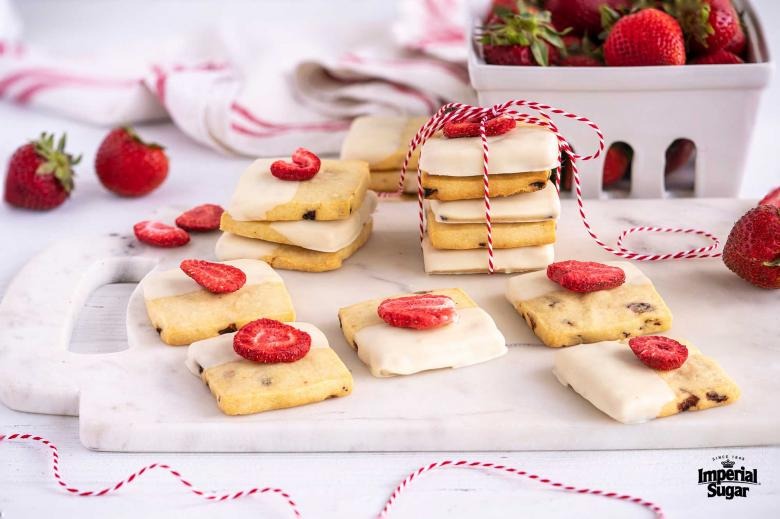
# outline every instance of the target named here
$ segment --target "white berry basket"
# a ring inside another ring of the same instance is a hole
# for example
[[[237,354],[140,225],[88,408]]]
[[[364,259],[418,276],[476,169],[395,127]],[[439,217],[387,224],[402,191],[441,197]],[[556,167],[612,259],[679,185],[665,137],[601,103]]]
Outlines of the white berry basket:
[[[743,12],[751,62],[737,65],[705,65],[666,67],[531,67],[489,65],[482,59],[480,44],[470,44],[468,64],[470,80],[477,93],[479,105],[488,106],[512,99],[527,99],[551,105],[589,118],[597,123],[604,133],[607,146],[615,142],[625,142],[633,148],[631,183],[628,195],[633,197],[660,198],[668,194],[665,184],[665,153],[670,144],[677,139],[690,139],[696,146],[693,195],[699,197],[735,197],[739,192],[762,92],[768,84],[773,67],[760,23],[749,1],[734,1],[736,7]],[[604,153],[598,159],[577,163],[581,172],[583,196],[590,198],[605,197],[601,183]],[[596,143],[586,130],[562,121],[559,127],[580,154],[590,154]]]

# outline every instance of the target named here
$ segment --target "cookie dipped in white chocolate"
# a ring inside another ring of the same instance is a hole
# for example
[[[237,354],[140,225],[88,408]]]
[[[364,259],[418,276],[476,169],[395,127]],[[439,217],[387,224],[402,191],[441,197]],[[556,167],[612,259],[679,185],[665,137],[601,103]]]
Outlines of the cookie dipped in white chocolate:
[[[556,188],[552,182],[548,182],[545,188],[534,192],[522,193],[506,197],[498,197],[491,199],[491,221],[495,223],[508,223],[541,221],[558,218],[560,214],[560,201]],[[484,199],[469,199],[467,200],[447,201],[431,200],[427,201],[437,221],[444,223],[485,223],[485,210]]]
[[[452,250],[437,249],[432,246],[426,234],[422,244],[425,272],[432,274],[461,274],[487,272],[488,268],[488,249],[474,249]],[[527,272],[546,268],[554,259],[554,248],[553,244],[546,245],[494,250],[494,267],[496,272],[507,273]]]

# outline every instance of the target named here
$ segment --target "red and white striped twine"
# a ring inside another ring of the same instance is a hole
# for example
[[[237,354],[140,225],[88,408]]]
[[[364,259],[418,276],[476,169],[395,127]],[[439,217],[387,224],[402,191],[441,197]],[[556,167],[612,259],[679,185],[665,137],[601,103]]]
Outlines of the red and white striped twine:
[[[60,474],[58,449],[52,442],[42,437],[29,434],[14,433],[9,435],[0,435],[0,442],[14,440],[35,442],[48,447],[52,455],[52,471],[57,484],[71,495],[82,497],[100,497],[116,491],[138,479],[143,474],[154,469],[163,469],[173,476],[191,492],[209,501],[219,502],[233,500],[257,494],[276,494],[283,497],[295,516],[300,519],[302,516],[291,496],[281,489],[268,487],[262,488],[257,487],[232,493],[222,494],[198,490],[176,470],[166,464],[154,463],[144,467],[117,483],[99,490],[81,490],[66,483]],[[639,497],[596,489],[580,488],[551,480],[519,469],[489,462],[461,460],[444,460],[421,467],[408,475],[393,491],[377,517],[381,519],[387,519],[396,501],[407,488],[424,473],[440,468],[452,467],[474,469],[489,469],[527,478],[544,484],[556,489],[583,495],[595,495],[640,505],[653,512],[657,518],[661,519],[665,516],[659,505]]]
[[[409,487],[413,481],[425,473],[440,468],[450,467],[474,469],[489,469],[527,478],[544,484],[556,489],[562,490],[582,495],[594,495],[632,503],[642,506],[653,512],[658,519],[664,518],[664,512],[659,505],[639,497],[596,489],[581,488],[550,480],[539,475],[503,465],[488,462],[461,460],[457,461],[451,460],[444,460],[421,467],[407,476],[394,490],[383,508],[378,515],[378,519],[386,519],[395,503],[405,489]]]
[[[401,173],[397,194],[402,193],[409,162],[415,149],[422,145],[436,132],[449,122],[468,121],[478,121],[483,152],[483,172],[485,207],[485,222],[487,234],[488,272],[494,273],[494,258],[490,201],[489,196],[489,147],[485,132],[485,122],[489,119],[501,116],[510,117],[520,122],[548,128],[557,137],[559,148],[559,164],[565,153],[570,159],[574,181],[574,189],[580,217],[589,236],[606,251],[619,257],[641,261],[655,261],[673,259],[712,258],[721,256],[721,252],[714,252],[720,245],[718,237],[708,232],[690,228],[669,228],[649,226],[632,227],[622,232],[613,248],[600,239],[591,226],[585,212],[577,161],[595,160],[604,150],[604,137],[597,124],[587,118],[538,102],[523,100],[511,100],[486,108],[457,103],[450,103],[441,107],[418,131],[410,142]],[[669,253],[644,253],[631,250],[623,246],[623,242],[629,235],[640,232],[692,234],[708,238],[713,242],[709,246]],[[593,130],[598,139],[598,148],[590,155],[577,155],[551,118],[550,114],[561,116],[586,125]],[[421,183],[422,173],[418,164],[418,207],[420,241],[425,238],[424,192]],[[560,190],[561,166],[556,169],[556,189]],[[524,107],[533,111],[538,115],[517,112],[516,107]]]

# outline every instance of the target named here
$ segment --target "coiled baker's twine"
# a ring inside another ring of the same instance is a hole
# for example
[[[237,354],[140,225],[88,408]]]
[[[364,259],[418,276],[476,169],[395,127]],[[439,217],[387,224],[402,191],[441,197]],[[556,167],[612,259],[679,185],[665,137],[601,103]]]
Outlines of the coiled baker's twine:
[[[486,108],[457,103],[452,103],[442,106],[417,132],[410,142],[403,166],[396,195],[403,193],[404,182],[413,152],[449,122],[478,121],[482,148],[485,218],[487,237],[488,272],[493,273],[495,269],[491,214],[489,178],[489,146],[484,126],[489,119],[499,117],[510,117],[521,123],[532,124],[549,129],[557,137],[559,165],[564,154],[570,159],[574,181],[574,189],[580,217],[589,236],[603,249],[618,257],[640,261],[657,261],[675,259],[714,258],[722,255],[715,251],[721,244],[716,236],[706,231],[690,228],[672,228],[648,226],[632,227],[622,232],[618,238],[615,247],[610,246],[600,239],[591,226],[585,213],[577,162],[595,159],[604,151],[604,137],[597,124],[587,118],[538,102],[523,100],[512,100]],[[640,232],[692,234],[708,238],[713,242],[709,246],[668,253],[644,253],[627,249],[622,242],[632,234]],[[587,125],[598,137],[598,147],[594,153],[585,156],[576,153],[554,123],[550,114],[563,117]],[[418,164],[417,173],[417,185],[420,241],[424,239],[425,228],[424,195],[422,184],[422,172]],[[560,192],[561,168],[560,164],[555,170],[555,187]],[[517,112],[516,107],[525,107],[538,115]]]

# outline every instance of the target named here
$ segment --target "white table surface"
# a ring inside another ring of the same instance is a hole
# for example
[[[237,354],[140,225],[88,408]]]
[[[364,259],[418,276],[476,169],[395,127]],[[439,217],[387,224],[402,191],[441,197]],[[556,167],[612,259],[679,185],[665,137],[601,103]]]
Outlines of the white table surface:
[[[294,495],[305,517],[370,517],[377,513],[395,484],[409,472],[428,462],[452,457],[498,461],[575,485],[610,489],[643,497],[661,504],[670,517],[776,517],[780,511],[780,448],[701,449],[656,451],[339,454],[122,454],[90,452],[79,444],[77,418],[16,413],[0,406],[0,433],[30,432],[48,437],[60,447],[62,475],[74,486],[90,488],[113,482],[151,461],[165,461],[182,471],[193,483],[207,489],[228,491],[255,485],[282,486]],[[105,131],[0,103],[0,160],[4,162],[18,144],[44,130],[68,133],[72,149],[85,152],[74,197],[55,212],[40,214],[16,211],[0,204],[0,292],[26,260],[56,236],[124,230],[160,205],[225,201],[246,159],[225,158],[190,142],[167,123],[143,128],[143,134],[167,145],[172,161],[170,179],[154,194],[138,200],[117,199],[102,189],[91,170],[95,148]],[[207,504],[187,493],[171,478],[153,472],[117,496],[93,500],[72,498],[56,488],[50,474],[48,453],[29,444],[0,443],[0,517],[79,516],[166,516],[209,517],[220,514],[242,517],[289,517],[282,503],[274,497],[256,497],[231,503]],[[142,2],[26,0],[18,2],[30,40],[74,53],[93,44],[112,44],[132,37],[159,35],[172,26],[193,27],[212,17],[261,12],[265,20],[280,20],[287,16],[321,16],[325,5],[312,0],[291,2],[232,2],[225,4],[181,0],[154,2],[153,14],[137,7]],[[450,470],[426,476],[399,500],[393,517],[500,517],[520,515],[536,517],[649,517],[641,508],[600,498],[551,492],[529,482],[462,470]],[[775,148],[780,126],[780,88],[772,86],[765,96],[741,196],[755,198],[780,181],[780,166],[767,151]],[[746,464],[758,468],[763,485],[752,489],[748,499],[706,499],[704,489],[696,485],[696,470],[723,453],[745,456]],[[392,15],[393,3],[339,0],[333,11],[349,12],[356,21]],[[101,291],[92,298],[74,334],[72,349],[95,338],[83,333],[103,320],[120,318],[100,313]],[[768,30],[780,24],[780,1],[756,0]],[[776,57],[780,51],[780,34],[768,34]],[[120,340],[108,333],[100,338],[108,342]]]

